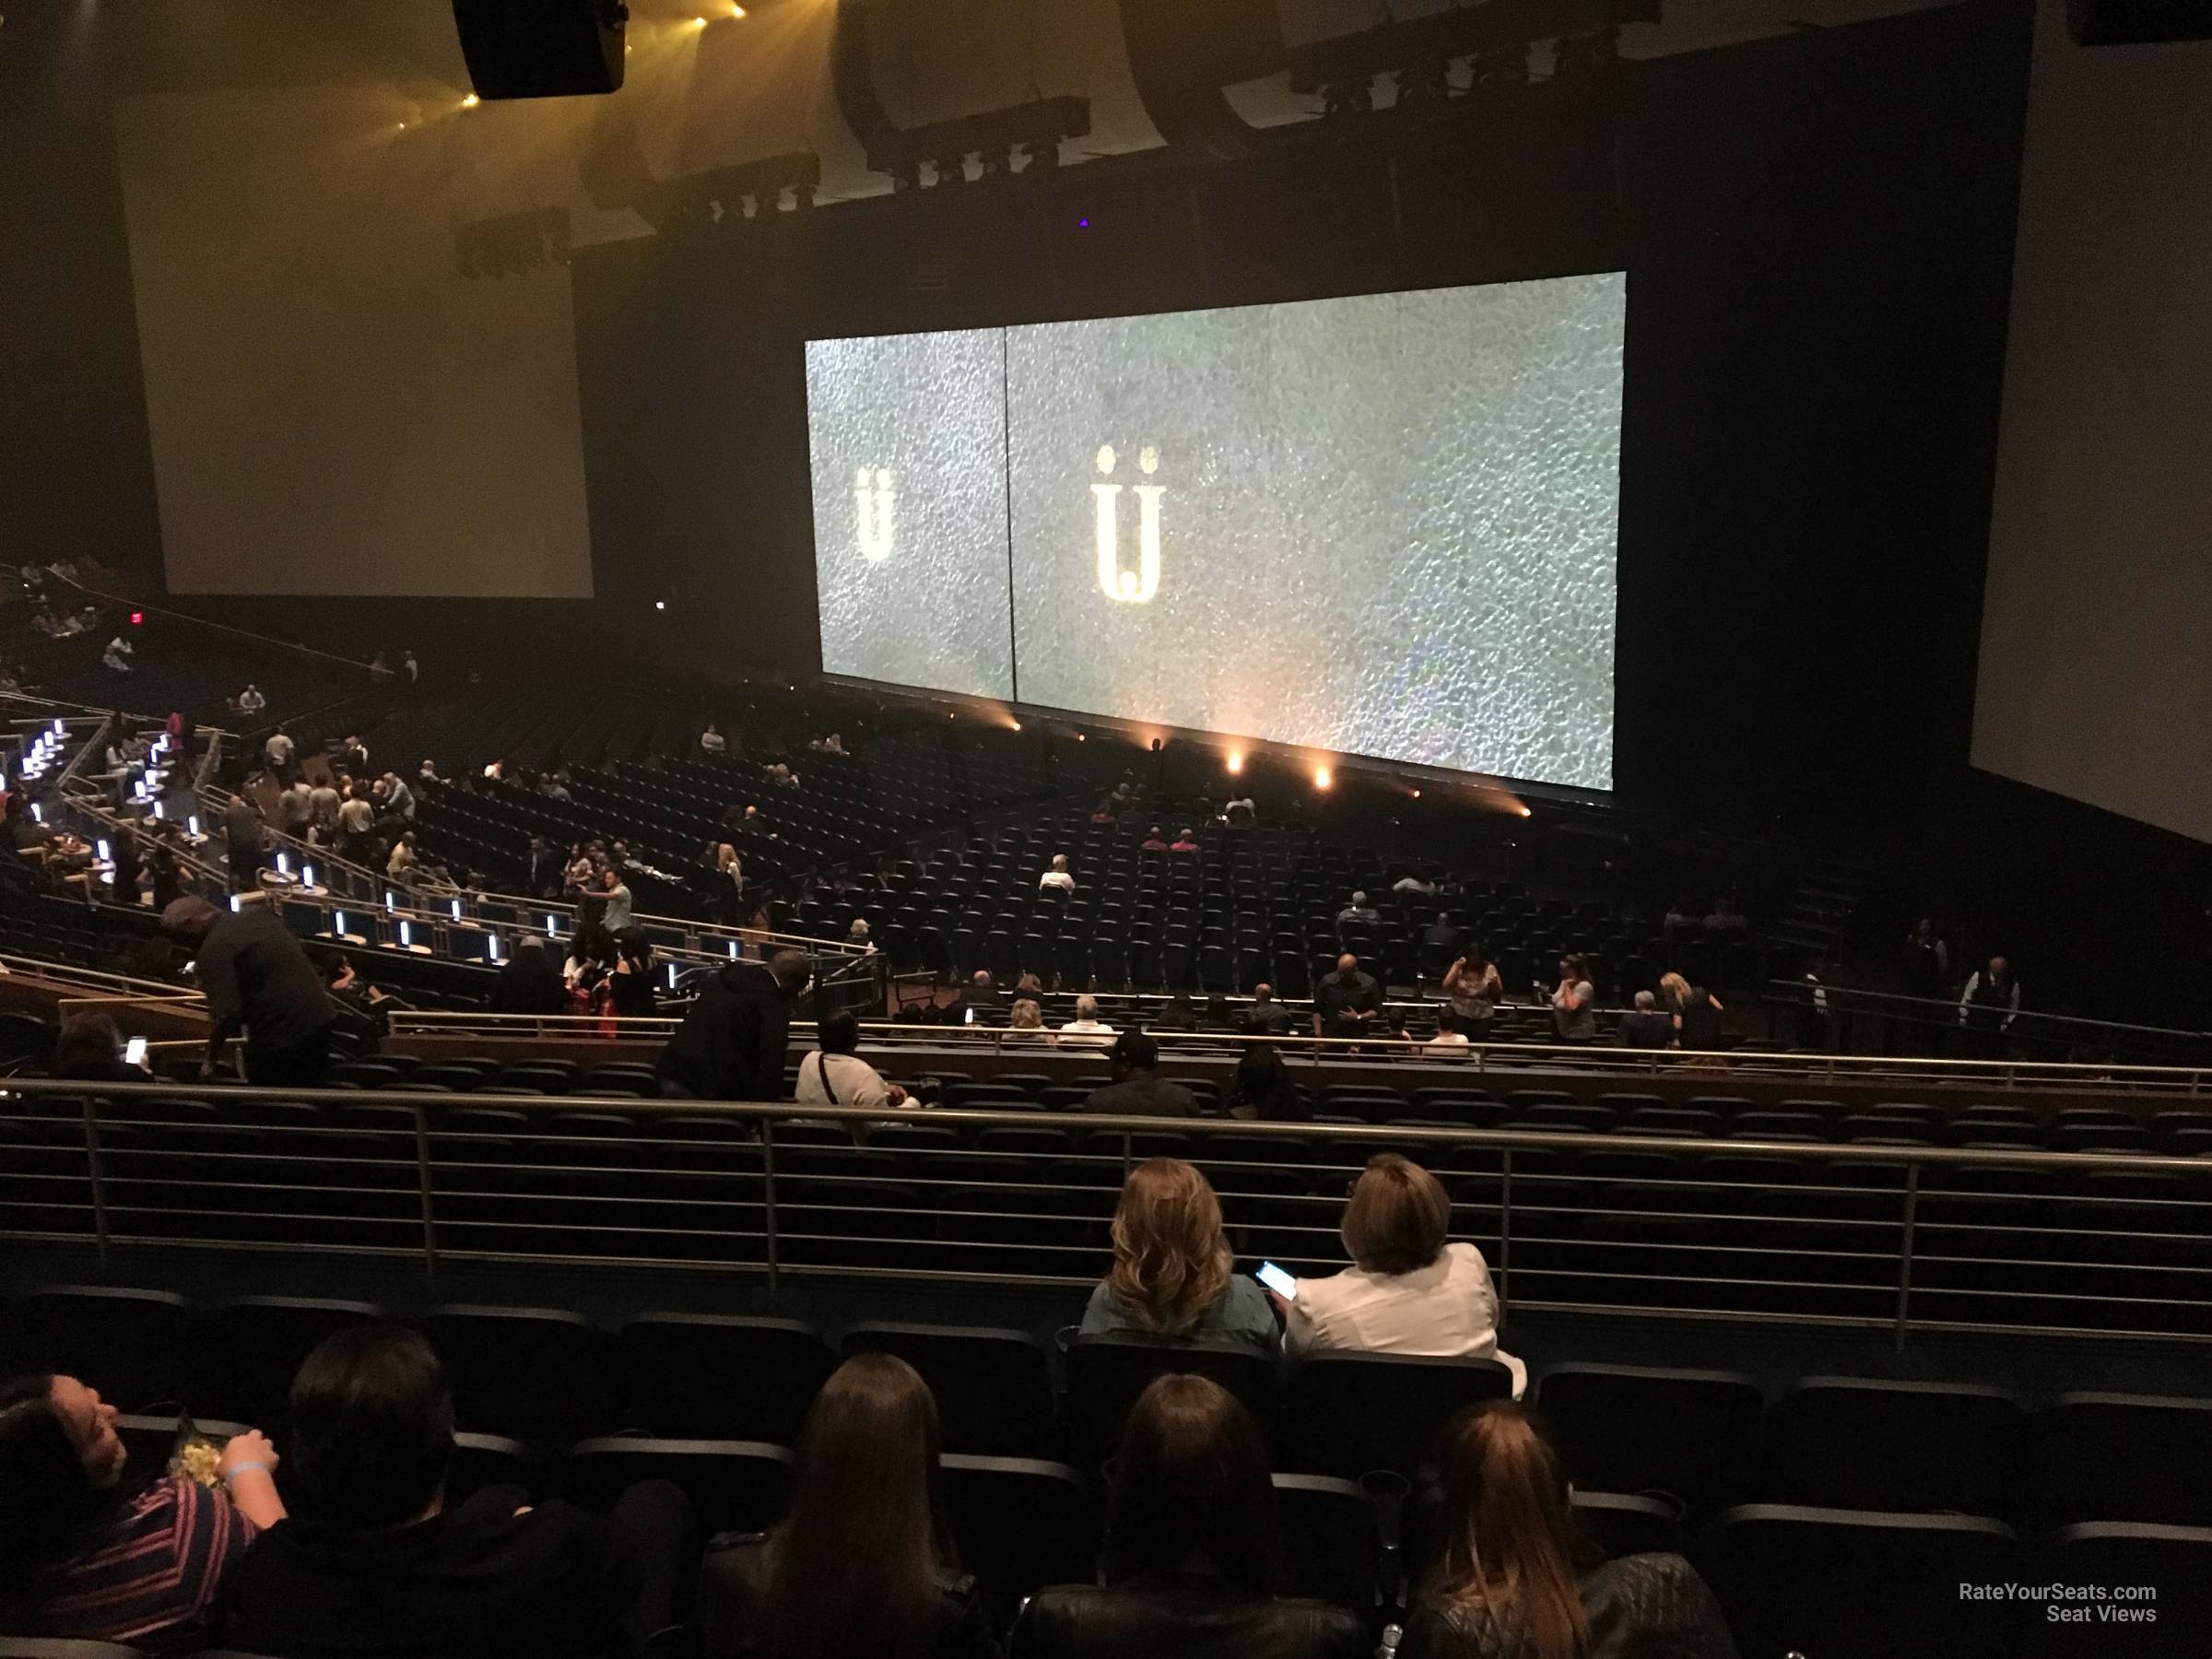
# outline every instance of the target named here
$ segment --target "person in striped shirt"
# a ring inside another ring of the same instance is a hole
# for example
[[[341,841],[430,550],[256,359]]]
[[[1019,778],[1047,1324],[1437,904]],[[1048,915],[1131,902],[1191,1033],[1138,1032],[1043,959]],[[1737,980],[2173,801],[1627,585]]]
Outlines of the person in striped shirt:
[[[266,1437],[252,1430],[230,1440],[218,1465],[222,1491],[169,1476],[135,1489],[124,1484],[126,1450],[116,1431],[117,1410],[74,1376],[36,1373],[0,1384],[0,1631],[14,1635],[112,1641],[159,1653],[189,1648],[205,1633],[219,1585],[262,1529],[286,1517],[272,1477],[278,1458]]]

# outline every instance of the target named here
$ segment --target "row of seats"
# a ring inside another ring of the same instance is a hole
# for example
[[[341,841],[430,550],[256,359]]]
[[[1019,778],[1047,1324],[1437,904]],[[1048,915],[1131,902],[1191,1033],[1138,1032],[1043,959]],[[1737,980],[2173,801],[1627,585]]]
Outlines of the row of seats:
[[[610,1334],[581,1315],[555,1309],[443,1305],[418,1321],[453,1375],[460,1428],[547,1449],[615,1435],[794,1444],[815,1394],[842,1354],[890,1351],[915,1366],[938,1397],[947,1451],[980,1456],[1065,1460],[1090,1475],[1110,1456],[1129,1406],[1155,1374],[1196,1369],[1230,1387],[1268,1429],[1285,1470],[1341,1478],[1418,1474],[1439,1427],[1465,1405],[1509,1393],[1511,1374],[1496,1361],[1327,1353],[1283,1366],[1250,1348],[1155,1345],[1125,1337],[1067,1337],[1059,1350],[1019,1330],[888,1323],[855,1324],[834,1347],[816,1327],[789,1319],[686,1313],[642,1313]],[[2212,1400],[2092,1393],[2063,1394],[2033,1412],[1996,1387],[1822,1376],[1805,1378],[1772,1400],[1745,1373],[1567,1362],[1542,1371],[1533,1397],[1559,1430],[1576,1485],[1595,1491],[1662,1493],[1694,1519],[1749,1501],[1998,1517],[2041,1529],[2096,1521],[2212,1527]],[[35,1291],[0,1309],[0,1359],[71,1371],[133,1411],[177,1409],[266,1425],[282,1423],[288,1382],[307,1353],[333,1330],[382,1316],[370,1303],[263,1297],[200,1309],[170,1293],[65,1285]]]
[[[1685,1547],[1718,1596],[1743,1653],[1874,1659],[1922,1653],[2006,1659],[2201,1653],[2212,1602],[2212,1402],[2091,1394],[2062,1396],[2022,1423],[2017,1404],[1994,1389],[1813,1377],[1768,1404],[1749,1379],[1726,1373],[1569,1364],[1545,1373],[1536,1402],[1561,1431],[1581,1522],[1607,1554]],[[420,1321],[453,1374],[464,1428],[451,1476],[452,1499],[497,1482],[602,1509],[635,1480],[664,1477],[686,1490],[708,1530],[757,1531],[781,1516],[793,1487],[792,1440],[814,1389],[838,1357],[818,1333],[793,1321],[644,1314],[611,1335],[559,1310],[447,1307]],[[1100,1552],[1103,1488],[1088,1458],[1112,1440],[1070,1442],[1073,1459],[957,1449],[1050,1410],[1053,1352],[1019,1332],[871,1323],[847,1331],[841,1351],[896,1351],[924,1374],[945,1416],[943,1488],[950,1531],[999,1621],[1041,1584],[1090,1580]],[[258,1383],[236,1402],[267,1395],[328,1329],[378,1315],[368,1304],[257,1299],[202,1312],[153,1293],[57,1288],[0,1312],[0,1353],[69,1367],[110,1393],[124,1369],[190,1344],[193,1331]],[[1378,1622],[1395,1618],[1439,1545],[1435,1493],[1401,1457],[1353,1479],[1327,1474],[1277,1474],[1288,1591],[1338,1602]],[[1291,1371],[1291,1414],[1308,1401],[1398,1445],[1493,1382],[1482,1363],[1334,1356]],[[1169,1369],[1209,1371],[1271,1418],[1280,1410],[1259,1357],[1079,1339],[1066,1350],[1066,1412],[1112,1407]],[[2024,1583],[2149,1592],[2158,1622],[2123,1645],[2106,1630],[2074,1630],[2045,1616],[2046,1596],[2015,1593],[1990,1606],[1959,1587]],[[582,1421],[571,1394],[599,1388],[617,1364],[609,1407],[707,1431],[567,1435]],[[1955,1505],[2002,1498],[1992,1471],[2024,1442],[2035,1490],[2019,1515],[2040,1536]],[[159,1466],[181,1424],[174,1414],[133,1414],[118,1425],[139,1469]],[[77,1652],[0,1641],[0,1659],[77,1659]],[[1825,1501],[1743,1500],[1743,1493],[1780,1487]],[[2176,1519],[2077,1520],[2118,1510]],[[195,1427],[220,1435],[237,1423],[199,1415]],[[485,1421],[535,1431],[535,1438],[484,1432]]]
[[[2212,1107],[2169,1107],[2144,1116],[2115,1106],[2061,1103],[2046,1114],[2031,1105],[1976,1104],[1952,1110],[1925,1101],[1878,1101],[1862,1104],[1809,1097],[1765,1103],[1742,1096],[1701,1094],[1680,1100],[1630,1090],[1606,1090],[1587,1098],[1558,1088],[1464,1085],[1313,1082],[1294,1080],[1301,1106],[1321,1122],[1413,1124],[1593,1135],[1962,1147],[2008,1151],[2162,1153],[2189,1158],[2212,1154]],[[404,1087],[467,1092],[653,1096],[657,1091],[652,1067],[644,1062],[608,1062],[588,1067],[559,1057],[507,1062],[461,1055],[431,1061],[394,1053],[341,1066],[333,1081],[360,1088]],[[1069,1080],[1046,1074],[1001,1074],[983,1080],[931,1063],[935,1056],[890,1050],[870,1056],[886,1075],[912,1088],[934,1081],[943,1105],[990,1110],[1079,1111],[1106,1076]],[[1223,1110],[1223,1084],[1203,1077],[1182,1077],[1206,1112]],[[1202,1040],[1164,1035],[1176,1049],[1204,1049]],[[796,1083],[796,1065],[786,1068],[787,1082]]]

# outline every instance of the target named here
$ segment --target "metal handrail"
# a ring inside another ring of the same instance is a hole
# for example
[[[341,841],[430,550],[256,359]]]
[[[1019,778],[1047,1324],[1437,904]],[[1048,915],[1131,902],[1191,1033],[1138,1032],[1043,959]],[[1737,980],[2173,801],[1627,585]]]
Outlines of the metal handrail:
[[[849,940],[830,940],[636,912],[632,921],[650,929],[681,932],[700,941],[696,946],[660,947],[671,951],[683,948],[703,960],[727,959],[727,945],[799,948],[816,957],[839,957],[859,961],[880,956],[873,945],[860,946]],[[306,866],[346,874],[368,893],[365,901],[391,913],[417,919],[433,912],[390,909],[382,903],[382,895],[408,890],[410,884],[341,857],[329,849],[300,839],[265,821],[265,835],[274,850],[282,850]],[[572,935],[579,908],[570,902],[486,891],[479,894],[455,891],[467,906],[502,906],[524,914],[562,918]],[[237,797],[212,785],[201,787],[195,794],[212,820]],[[280,887],[276,890],[288,900],[314,903],[325,896]],[[339,901],[331,908],[353,911],[362,908],[359,899],[353,903]],[[434,914],[444,920],[453,921],[449,908]]]
[[[1834,1006],[1850,1003],[1877,1011],[1926,1010],[1924,1014],[1907,1013],[1907,1017],[1932,1026],[1964,1025],[1968,1007],[1957,998],[1929,998],[1827,982],[1779,979],[1769,982],[1769,997],[1802,1005],[1816,992]],[[2024,1007],[2006,1011],[2006,1022],[2030,1021],[2039,1028],[2097,1032],[2120,1032],[2136,1036],[2173,1040],[2212,1046],[2212,1031],[2096,1019]]]
[[[2212,1340],[2212,1262],[2113,1264],[2111,1241],[2202,1245],[2212,1184],[2178,1197],[2088,1194],[2063,1209],[1977,1222],[1972,1207],[1990,1194],[1930,1185],[1930,1177],[1971,1169],[2048,1175],[2158,1174],[2212,1183],[2212,1161],[2141,1154],[2065,1153],[1595,1135],[1568,1132],[1155,1118],[951,1108],[924,1112],[594,1096],[459,1096],[413,1088],[191,1090],[220,1114],[213,1124],[173,1111],[177,1086],[21,1079],[0,1086],[0,1151],[22,1135],[45,1162],[10,1174],[22,1201],[0,1215],[6,1237],[96,1241],[104,1260],[122,1245],[332,1252],[417,1260],[433,1276],[452,1261],[616,1264],[789,1276],[879,1277],[1070,1288],[1103,1263],[1102,1215],[1066,1200],[1116,1180],[1167,1135],[1204,1135],[1190,1152],[1214,1172],[1230,1228],[1263,1227],[1294,1265],[1336,1268],[1339,1197],[1324,1190],[1381,1147],[1396,1146],[1446,1172],[1465,1223],[1495,1230],[1501,1319],[1514,1311],[1562,1310],[1886,1329],[1900,1347],[1912,1330],[2027,1332],[2201,1344]],[[1088,1138],[1041,1176],[1031,1153],[901,1144],[891,1165],[819,1164],[828,1148],[883,1129],[890,1124],[968,1130],[1079,1124]],[[1688,1165],[1680,1180],[1603,1178],[1593,1200],[1573,1171],[1540,1159],[1622,1149],[1682,1159],[1720,1152],[1763,1160],[1755,1179]],[[1947,1281],[1961,1269],[2021,1265],[2061,1276],[2057,1288],[2021,1289]],[[1728,1224],[1746,1235],[1726,1243],[1681,1238],[1682,1223]],[[635,1124],[631,1139],[556,1121],[577,1112]],[[727,1119],[729,1135],[670,1139],[668,1124]],[[1749,1288],[1763,1303],[1796,1297],[1808,1307],[1697,1305]],[[2006,1299],[2052,1309],[2051,1323],[2023,1324],[2001,1318]],[[1314,1176],[1308,1193],[1246,1180],[1259,1170]],[[1050,1243],[1005,1236],[1007,1225],[1075,1228]],[[51,1168],[81,1137],[83,1174]],[[362,1106],[392,1112],[390,1127],[359,1122]],[[1804,1193],[1806,1203],[1759,1203],[1779,1189]],[[51,1099],[68,1102],[67,1119],[30,1110]],[[1802,1187],[1770,1172],[1779,1163],[1806,1172]],[[1277,1156],[1288,1136],[1307,1150],[1288,1164]],[[1296,1218],[1247,1219],[1263,1204]],[[881,1192],[876,1208],[855,1195],[856,1185]],[[300,1120],[302,1102],[338,1115]],[[1541,1259],[1571,1249],[1594,1263]],[[82,1134],[44,1135],[80,1117]]]
[[[203,994],[189,988],[0,951],[0,965],[9,971],[146,1001],[163,1000],[189,1006],[204,1002]]]

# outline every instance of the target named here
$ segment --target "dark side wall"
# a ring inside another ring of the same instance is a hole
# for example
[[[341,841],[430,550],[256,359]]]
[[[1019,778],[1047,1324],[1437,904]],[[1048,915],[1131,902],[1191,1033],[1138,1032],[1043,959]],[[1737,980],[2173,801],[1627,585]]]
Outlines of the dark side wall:
[[[0,559],[48,560],[85,550],[150,571],[159,566],[158,518],[119,174],[107,105],[88,91],[101,73],[94,7],[70,3],[9,6],[0,38]]]

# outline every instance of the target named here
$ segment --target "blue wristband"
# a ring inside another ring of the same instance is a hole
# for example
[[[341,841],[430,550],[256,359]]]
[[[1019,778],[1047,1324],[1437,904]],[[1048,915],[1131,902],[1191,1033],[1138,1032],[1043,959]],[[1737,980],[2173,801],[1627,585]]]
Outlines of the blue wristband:
[[[222,1477],[227,1488],[234,1480],[238,1474],[250,1470],[258,1470],[273,1474],[272,1465],[265,1462],[246,1460],[233,1465]]]

